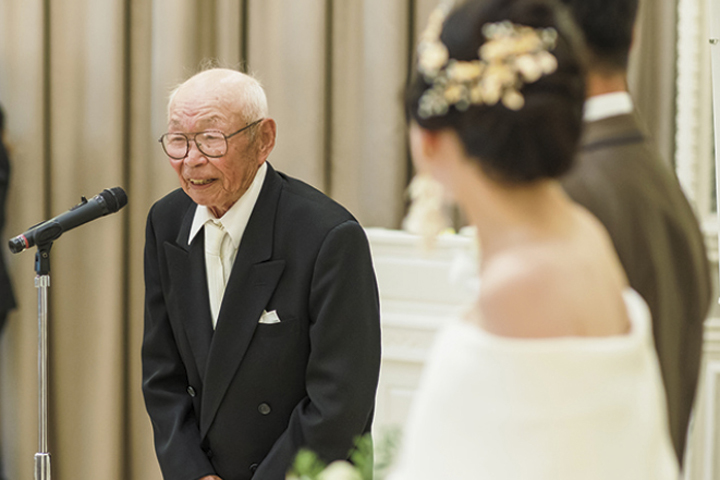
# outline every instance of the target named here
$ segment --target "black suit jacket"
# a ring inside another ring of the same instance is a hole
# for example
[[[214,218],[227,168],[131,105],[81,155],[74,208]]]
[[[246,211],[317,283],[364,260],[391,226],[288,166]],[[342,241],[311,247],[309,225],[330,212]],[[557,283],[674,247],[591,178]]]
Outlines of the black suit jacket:
[[[6,268],[4,259],[7,249],[0,254],[0,330],[1,332],[8,312],[14,308],[16,304],[10,279]],[[7,151],[1,139],[0,140],[0,232],[4,231],[5,219],[6,202],[9,183],[10,169],[10,165]]]
[[[282,480],[300,447],[311,448],[327,461],[347,458],[356,437],[370,431],[380,364],[379,298],[368,243],[362,228],[346,210],[310,186],[279,173],[268,166],[267,176],[243,237],[223,299],[215,332],[212,327],[205,270],[204,235],[197,235],[191,245],[187,240],[196,205],[182,190],[176,190],[156,203],[148,215],[145,256],[146,309],[143,348],[143,388],[146,404],[154,429],[156,450],[164,478],[171,480],[192,480],[215,473],[225,480]],[[282,322],[275,324],[258,324],[262,312],[275,310]]]
[[[586,124],[577,165],[562,183],[572,198],[593,213],[604,225],[611,237],[630,284],[646,300],[652,313],[654,338],[667,396],[671,436],[681,465],[689,421],[698,379],[702,347],[703,325],[711,300],[711,281],[703,238],[698,223],[674,173],[664,164],[634,115],[621,115]]]

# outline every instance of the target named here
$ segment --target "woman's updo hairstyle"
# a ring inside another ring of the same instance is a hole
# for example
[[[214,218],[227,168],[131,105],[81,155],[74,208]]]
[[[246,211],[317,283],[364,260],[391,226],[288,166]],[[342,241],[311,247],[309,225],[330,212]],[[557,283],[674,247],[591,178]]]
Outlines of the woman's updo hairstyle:
[[[467,154],[476,161],[486,174],[502,182],[519,183],[546,178],[556,178],[567,172],[572,165],[581,131],[583,105],[585,96],[584,71],[579,60],[582,56],[582,40],[564,7],[550,0],[468,0],[451,11],[443,22],[439,39],[447,50],[448,66],[455,61],[464,64],[479,60],[479,49],[488,42],[499,27],[523,32],[537,39],[546,39],[552,33],[552,44],[547,49],[557,62],[535,81],[517,82],[517,89],[508,101],[499,100],[493,104],[470,102],[450,102],[428,113],[427,98],[438,90],[438,80],[430,79],[420,63],[406,91],[406,106],[409,116],[422,127],[429,130],[452,129],[457,133]],[[440,91],[448,87],[441,80]]]

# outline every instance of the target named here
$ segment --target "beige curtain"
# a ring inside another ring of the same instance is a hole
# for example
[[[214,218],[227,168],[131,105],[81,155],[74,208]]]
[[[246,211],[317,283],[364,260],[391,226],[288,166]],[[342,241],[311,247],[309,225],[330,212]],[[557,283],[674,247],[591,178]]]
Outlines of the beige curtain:
[[[673,164],[675,148],[675,115],[676,47],[677,1],[640,0],[640,9],[635,31],[634,45],[631,52],[628,76],[630,90],[640,114],[655,142],[663,158],[669,165]]]
[[[223,65],[249,69],[261,79],[268,93],[271,113],[278,123],[278,143],[270,161],[281,170],[305,180],[340,200],[367,226],[398,227],[404,208],[404,190],[409,174],[401,96],[414,42],[436,0],[0,0],[0,100],[8,115],[9,138],[14,148],[7,230],[1,235],[0,252],[8,257],[5,239],[105,188],[122,185],[130,200],[125,210],[67,233],[53,246],[50,296],[51,351],[50,428],[54,478],[149,480],[160,478],[140,389],[140,349],[143,315],[142,261],[145,217],[151,204],[177,186],[177,180],[155,141],[165,130],[165,109],[168,90],[195,72],[203,59],[213,58]],[[9,258],[19,303],[0,341],[0,414],[2,451],[9,479],[33,479],[33,454],[37,451],[36,294],[32,250]],[[665,60],[664,68],[644,69],[634,82],[641,110],[670,101],[672,80]],[[662,51],[654,41],[660,32],[653,17],[643,24],[641,45],[654,55]],[[645,111],[665,126],[673,124],[667,111]],[[657,7],[652,15],[666,16]],[[659,63],[643,56],[643,62]]]

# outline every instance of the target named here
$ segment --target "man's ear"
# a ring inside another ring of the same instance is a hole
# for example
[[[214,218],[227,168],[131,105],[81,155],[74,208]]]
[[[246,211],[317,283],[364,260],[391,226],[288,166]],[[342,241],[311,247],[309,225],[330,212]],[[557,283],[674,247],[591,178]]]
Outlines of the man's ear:
[[[274,148],[276,139],[277,129],[276,122],[271,118],[266,118],[257,126],[258,130],[256,133],[256,143],[258,151],[258,158],[261,163],[267,159]]]

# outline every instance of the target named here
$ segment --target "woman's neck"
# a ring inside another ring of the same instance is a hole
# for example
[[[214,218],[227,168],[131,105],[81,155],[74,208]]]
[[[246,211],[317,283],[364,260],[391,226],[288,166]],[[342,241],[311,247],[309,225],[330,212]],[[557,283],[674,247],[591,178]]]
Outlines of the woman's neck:
[[[499,252],[536,241],[550,240],[568,234],[572,226],[570,218],[573,205],[556,180],[543,180],[517,186],[500,184],[473,176],[466,176],[462,186],[456,190],[456,197],[472,224],[476,226],[482,251],[481,256],[486,259]]]

